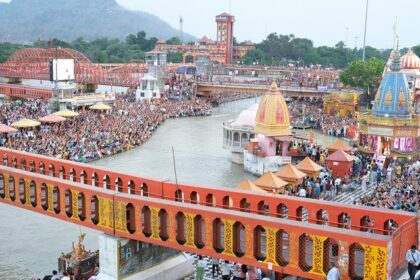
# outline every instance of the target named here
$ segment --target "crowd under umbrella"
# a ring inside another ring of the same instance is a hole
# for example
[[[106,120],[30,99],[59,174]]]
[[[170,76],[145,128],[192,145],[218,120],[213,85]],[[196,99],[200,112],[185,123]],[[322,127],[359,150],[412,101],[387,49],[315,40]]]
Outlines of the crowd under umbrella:
[[[19,128],[30,128],[39,126],[41,123],[37,121],[31,119],[27,119],[25,118],[11,124],[12,127]]]
[[[59,115],[55,114],[49,114],[49,115],[39,118],[39,121],[46,123],[58,123],[62,122],[66,120],[67,119]]]
[[[18,130],[14,128],[0,123],[0,133],[5,134],[17,132]],[[7,135],[7,142],[9,142],[9,138]]]
[[[64,110],[61,110],[57,112],[53,113],[53,114],[63,117],[75,117],[79,115],[79,113],[66,109],[62,109]]]
[[[18,131],[18,130],[12,127],[0,123],[0,133],[13,133]]]
[[[99,102],[94,105],[90,106],[89,109],[94,110],[111,110],[112,108],[111,106],[107,105],[102,102]]]

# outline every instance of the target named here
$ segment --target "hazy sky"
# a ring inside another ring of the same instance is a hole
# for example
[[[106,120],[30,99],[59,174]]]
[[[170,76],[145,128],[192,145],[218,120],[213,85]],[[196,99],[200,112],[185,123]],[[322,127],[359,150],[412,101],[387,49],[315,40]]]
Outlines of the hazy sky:
[[[214,39],[216,31],[215,22],[215,16],[223,12],[230,12],[236,16],[234,32],[239,41],[250,40],[258,42],[265,38],[268,33],[275,32],[282,34],[294,34],[299,37],[305,37],[313,40],[316,45],[333,45],[341,40],[346,41],[346,27],[348,27],[348,46],[354,47],[357,35],[357,45],[362,47],[363,39],[363,30],[366,0],[212,0],[115,0],[131,10],[143,10],[158,16],[176,28],[179,29],[179,16],[184,17],[184,31],[192,34],[199,38],[205,35]],[[370,0],[367,35],[367,44],[378,48],[391,48],[393,41],[393,27],[396,15],[398,18],[397,29],[402,47],[410,47],[420,43],[419,32],[416,27],[420,26],[420,17],[416,15],[420,8],[420,0]],[[7,0],[0,0],[0,2],[7,2]]]
[[[288,34],[292,33],[296,36],[309,38],[313,40],[316,45],[333,45],[341,40],[346,41],[346,27],[348,27],[348,45],[353,48],[355,44],[355,37],[358,36],[357,45],[361,47],[363,40],[363,31],[366,0],[231,0],[231,13],[236,16],[234,31],[237,38],[241,41],[248,39],[258,43],[268,34],[272,32],[283,34]],[[180,14],[184,19],[184,31],[199,37],[206,35],[214,39],[216,35],[215,16],[224,11],[229,12],[230,0],[155,0],[151,1],[139,0],[116,0],[121,4],[131,9],[139,9],[155,14],[178,29]],[[391,48],[393,41],[393,27],[396,15],[398,18],[397,29],[400,39],[400,46],[412,46],[420,43],[420,37],[416,27],[420,26],[420,17],[415,15],[420,7],[420,0],[370,0],[367,36],[367,44],[380,48]]]

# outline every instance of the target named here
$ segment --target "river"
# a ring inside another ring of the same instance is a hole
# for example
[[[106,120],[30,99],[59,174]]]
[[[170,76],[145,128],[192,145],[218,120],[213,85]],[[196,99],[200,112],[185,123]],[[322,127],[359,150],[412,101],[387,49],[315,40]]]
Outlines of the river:
[[[213,114],[208,117],[185,118],[167,120],[157,131],[149,141],[142,146],[118,155],[96,161],[90,164],[163,180],[175,180],[172,156],[172,146],[174,150],[178,181],[187,184],[196,184],[220,187],[232,187],[238,184],[246,178],[255,179],[252,175],[245,173],[242,166],[230,162],[230,152],[222,148],[222,130],[221,123],[225,120],[234,118],[243,110],[251,106],[255,102],[254,98],[229,103],[213,109]],[[98,248],[97,241],[98,232],[52,218],[0,203],[0,280],[25,280],[34,277],[40,278],[57,268],[57,259],[61,252],[70,252],[72,241],[76,241],[80,231],[87,233],[85,244],[88,249],[94,250]],[[336,139],[315,133],[315,141],[328,145]]]

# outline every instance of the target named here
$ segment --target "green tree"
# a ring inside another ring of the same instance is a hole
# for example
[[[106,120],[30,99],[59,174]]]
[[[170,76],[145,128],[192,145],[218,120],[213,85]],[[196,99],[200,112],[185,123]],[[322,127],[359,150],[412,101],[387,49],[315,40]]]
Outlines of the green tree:
[[[380,78],[384,70],[385,64],[383,60],[376,58],[371,58],[371,59],[364,61],[359,60],[351,62],[348,68],[340,73],[340,80],[343,84],[348,86],[357,87],[363,89],[365,93],[370,93],[367,100],[372,100],[374,95],[379,85]]]
[[[171,37],[170,39],[166,40],[166,44],[175,45],[181,45],[182,43],[182,42],[179,37]]]
[[[420,56],[420,44],[418,45],[417,45],[413,47],[412,48],[413,52],[418,56]]]
[[[181,63],[182,61],[182,54],[177,52],[173,53],[168,53],[167,56],[167,61],[170,63]]]
[[[265,54],[262,50],[258,49],[252,49],[247,52],[247,53],[242,59],[244,63],[249,65],[250,64],[256,63],[258,62],[260,64],[268,64],[266,60]]]

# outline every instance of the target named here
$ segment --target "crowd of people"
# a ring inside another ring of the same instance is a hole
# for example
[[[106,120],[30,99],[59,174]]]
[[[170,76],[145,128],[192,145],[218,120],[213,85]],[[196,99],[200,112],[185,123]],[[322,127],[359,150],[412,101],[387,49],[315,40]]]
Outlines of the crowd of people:
[[[347,137],[350,129],[354,129],[356,125],[356,119],[351,116],[346,117],[322,115],[314,122],[318,125],[314,127],[319,127],[325,135],[340,137]]]
[[[368,187],[373,189],[372,194],[364,196],[357,200],[353,204],[415,212],[420,210],[419,204],[420,186],[420,160],[411,162],[407,161],[400,161],[389,159],[382,163],[372,157],[374,156],[356,152],[352,153],[355,159],[351,168],[344,178],[336,177],[332,176],[332,172],[325,166],[325,160],[328,155],[328,150],[317,144],[303,143],[299,143],[295,148],[299,154],[307,155],[315,162],[323,167],[318,177],[314,178],[307,177],[295,188],[291,188],[287,190],[287,194],[291,195],[318,199],[331,200],[335,198],[339,192],[360,188],[363,193],[367,193]]]
[[[256,94],[248,93],[239,93],[241,92],[235,93],[231,93],[227,92],[229,93],[213,93],[211,98],[211,102],[216,105],[234,101],[244,99],[255,97],[256,97]]]
[[[109,111],[102,113],[89,110],[81,110],[77,112],[81,115],[56,124],[42,124],[41,126],[29,129],[22,129],[10,135],[9,140],[4,134],[0,143],[11,148],[74,161],[86,162],[122,152],[144,143],[151,137],[153,133],[166,119],[190,116],[204,116],[211,113],[211,104],[203,99],[193,97],[181,100],[170,100],[166,98],[150,101],[136,101],[134,95],[130,94],[117,95],[115,106]],[[8,125],[23,118],[37,119],[49,113],[48,104],[43,101],[37,100],[24,102],[7,102],[0,105],[3,113],[3,123]]]
[[[420,180],[420,161],[416,161],[416,162],[402,166],[394,163],[390,164],[387,168],[381,168],[379,165],[376,172],[372,170],[373,178],[369,183],[375,186],[372,194],[366,196],[355,202],[355,204],[382,208],[415,212],[419,210]],[[367,174],[366,177],[370,177]]]

